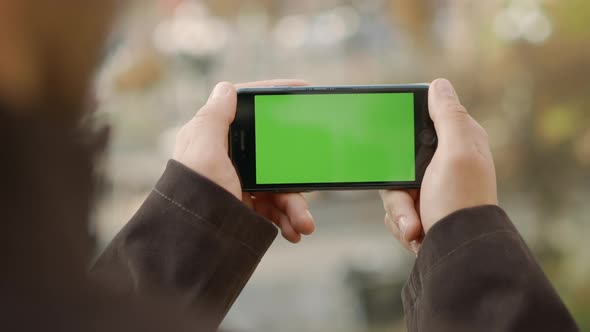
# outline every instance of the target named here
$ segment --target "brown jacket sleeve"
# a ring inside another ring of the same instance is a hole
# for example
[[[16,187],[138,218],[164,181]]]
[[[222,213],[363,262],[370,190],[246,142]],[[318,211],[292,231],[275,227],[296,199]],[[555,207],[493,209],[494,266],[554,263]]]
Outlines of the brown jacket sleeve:
[[[525,243],[503,210],[495,206],[484,206],[458,211],[443,219],[432,228],[425,239],[409,280],[403,291],[403,301],[409,331],[578,331],[573,319],[530,252]]]
[[[199,331],[216,329],[257,266],[261,258],[277,235],[277,230],[270,222],[256,214],[230,194],[209,180],[193,172],[178,162],[171,160],[165,172],[141,208],[100,256],[92,270],[94,275],[108,280],[121,292],[146,294],[164,297],[187,310],[188,314],[199,320]]]

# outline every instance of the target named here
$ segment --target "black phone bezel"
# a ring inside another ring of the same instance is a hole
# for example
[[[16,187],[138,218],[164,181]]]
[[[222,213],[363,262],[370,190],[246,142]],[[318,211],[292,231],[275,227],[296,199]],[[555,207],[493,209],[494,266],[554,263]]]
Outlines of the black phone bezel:
[[[321,86],[246,88],[237,90],[238,99],[236,116],[230,128],[229,137],[229,155],[239,175],[243,192],[295,192],[325,190],[350,190],[419,188],[426,168],[436,150],[437,140],[436,133],[428,112],[428,84],[411,84],[409,85],[380,85],[358,86]],[[256,184],[256,165],[255,128],[254,124],[255,112],[254,101],[256,95],[329,94],[356,94],[359,93],[414,93],[414,112],[416,164],[416,180],[399,182],[358,182],[324,183],[276,184]]]

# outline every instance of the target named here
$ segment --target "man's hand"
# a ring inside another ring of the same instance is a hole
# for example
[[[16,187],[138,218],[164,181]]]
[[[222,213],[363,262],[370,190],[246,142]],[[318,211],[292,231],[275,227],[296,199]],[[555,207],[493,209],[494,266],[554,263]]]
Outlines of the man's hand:
[[[236,88],[245,87],[288,86],[297,86],[308,85],[304,82],[296,80],[275,80],[243,84],[234,86],[230,83],[224,82],[217,85],[206,103],[191,121],[184,125],[177,136],[173,158],[198,173],[208,178],[226,190],[277,225],[286,239],[294,243],[300,242],[301,234],[308,235],[314,231],[314,221],[308,210],[307,204],[303,195],[295,193],[280,194],[260,193],[252,195],[248,193],[242,193],[241,185],[235,169],[228,155],[228,135],[230,124],[234,121],[237,105],[237,99]]]
[[[429,110],[438,135],[438,147],[432,160],[426,171],[420,191],[414,190],[401,191],[395,190],[381,192],[386,212],[385,224],[395,237],[407,248],[417,253],[423,237],[433,225],[446,216],[460,209],[484,205],[497,205],[497,192],[495,170],[486,132],[468,113],[461,103],[452,85],[447,80],[439,79],[432,83],[429,92]]]

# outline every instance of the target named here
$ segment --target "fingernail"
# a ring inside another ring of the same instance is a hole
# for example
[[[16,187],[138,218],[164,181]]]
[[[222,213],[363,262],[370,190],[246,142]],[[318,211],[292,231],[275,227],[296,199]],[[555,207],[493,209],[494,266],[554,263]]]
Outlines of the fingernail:
[[[306,210],[306,213],[309,219],[312,220],[313,220],[313,217],[309,210]]]
[[[417,257],[419,249],[419,245],[416,241],[412,241],[411,243],[410,241],[410,246],[412,250],[416,255]]]
[[[405,239],[406,239],[406,234],[408,227],[408,222],[406,217],[404,216],[402,216],[398,218],[397,223],[401,233],[402,238]]]
[[[447,80],[445,79],[441,79],[436,82],[434,89],[435,88],[436,93],[442,96],[449,97],[455,97],[456,95],[455,90],[451,83]]]
[[[220,98],[227,96],[229,93],[231,88],[231,84],[226,82],[221,82],[216,85],[211,94],[209,100]]]

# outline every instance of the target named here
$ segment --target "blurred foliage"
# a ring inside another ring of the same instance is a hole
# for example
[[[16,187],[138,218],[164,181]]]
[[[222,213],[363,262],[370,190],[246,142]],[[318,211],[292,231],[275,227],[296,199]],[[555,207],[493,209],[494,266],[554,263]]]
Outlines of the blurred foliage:
[[[584,229],[588,217],[584,214],[575,215],[574,210],[582,208],[571,203],[572,197],[568,193],[575,192],[584,198],[579,202],[587,201],[590,197],[589,189],[590,181],[588,138],[587,130],[590,119],[588,108],[590,85],[588,78],[590,74],[590,30],[588,26],[590,19],[590,3],[583,1],[558,1],[547,4],[549,12],[553,14],[555,28],[554,35],[544,44],[536,47],[524,46],[515,47],[516,51],[515,57],[532,76],[535,93],[530,121],[534,127],[522,146],[525,157],[518,175],[536,197],[539,220],[535,249],[542,264],[578,321],[582,330],[589,330],[590,305],[588,291],[590,286],[589,271],[585,271],[585,279],[577,283],[572,281],[570,273],[564,267],[564,261],[576,259],[569,253],[554,245],[552,227],[556,222],[567,218],[571,221],[560,226]],[[561,241],[583,241],[583,236],[576,239],[562,237]],[[576,250],[588,250],[588,245],[580,245]]]

